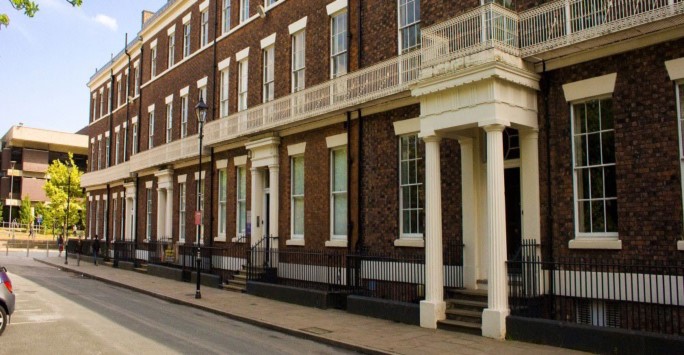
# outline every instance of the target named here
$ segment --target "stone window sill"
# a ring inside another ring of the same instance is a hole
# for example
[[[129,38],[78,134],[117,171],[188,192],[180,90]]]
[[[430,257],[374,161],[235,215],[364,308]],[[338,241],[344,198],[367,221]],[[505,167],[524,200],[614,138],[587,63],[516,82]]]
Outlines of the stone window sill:
[[[305,244],[305,243],[304,239],[288,239],[290,240],[286,240],[286,245],[289,246],[304,246]]]
[[[349,245],[348,244],[346,240],[328,240],[330,241],[325,241],[325,247],[332,247],[345,248]]]
[[[615,239],[596,239],[584,238],[582,239],[574,239],[569,241],[569,249],[593,249],[616,250],[622,250],[622,244],[621,240]]]
[[[425,243],[423,239],[398,239],[394,241],[394,246],[397,247],[410,247],[423,248]]]
[[[245,243],[247,242],[247,238],[245,237],[233,237],[232,239],[231,237],[231,242],[238,243]]]

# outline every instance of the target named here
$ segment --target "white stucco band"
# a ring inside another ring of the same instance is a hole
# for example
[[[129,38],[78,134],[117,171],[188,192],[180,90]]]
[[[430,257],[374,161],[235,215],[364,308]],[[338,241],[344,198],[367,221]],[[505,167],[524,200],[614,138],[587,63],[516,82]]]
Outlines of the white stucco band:
[[[566,101],[571,102],[593,97],[610,94],[612,94],[615,88],[617,73],[614,73],[570,83],[562,85]]]

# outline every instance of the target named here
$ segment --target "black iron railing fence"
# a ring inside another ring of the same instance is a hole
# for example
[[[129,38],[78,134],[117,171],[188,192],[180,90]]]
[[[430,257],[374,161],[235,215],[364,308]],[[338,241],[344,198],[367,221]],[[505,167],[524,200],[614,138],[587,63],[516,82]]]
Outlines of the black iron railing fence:
[[[135,260],[136,253],[135,249],[135,245],[133,241],[124,241],[118,240],[112,243],[114,252],[114,260],[117,261],[134,262]]]
[[[249,250],[248,280],[283,284],[303,288],[317,289],[338,292],[346,292],[370,297],[388,299],[403,302],[417,303],[424,298],[425,272],[425,253],[423,249],[405,249],[391,252],[366,250],[350,254],[345,250],[325,249],[321,250],[299,249],[278,249],[273,242],[266,246],[268,238],[263,238]],[[445,287],[463,287],[462,251],[463,245],[458,244],[447,246],[444,251]]]
[[[611,327],[668,334],[684,335],[684,262],[676,264],[652,261],[648,262],[636,262],[582,259],[564,259],[552,262],[544,262],[537,255],[508,262],[511,315],[564,321],[606,327]]]

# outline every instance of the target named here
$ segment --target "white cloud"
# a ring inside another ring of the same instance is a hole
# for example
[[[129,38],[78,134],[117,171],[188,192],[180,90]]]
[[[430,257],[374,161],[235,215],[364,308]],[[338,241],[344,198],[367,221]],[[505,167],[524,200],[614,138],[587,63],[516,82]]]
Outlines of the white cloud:
[[[98,14],[92,19],[97,23],[106,27],[113,31],[115,31],[118,29],[118,25],[117,20],[113,18],[103,14]]]

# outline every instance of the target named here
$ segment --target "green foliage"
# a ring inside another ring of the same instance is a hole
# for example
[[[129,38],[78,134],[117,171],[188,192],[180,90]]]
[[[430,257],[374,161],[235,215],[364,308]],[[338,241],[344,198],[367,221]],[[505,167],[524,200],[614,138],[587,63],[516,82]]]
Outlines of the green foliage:
[[[31,212],[31,207],[32,207],[29,195],[25,195],[22,199],[21,205],[19,213],[19,220],[22,225],[28,225],[32,223],[33,221],[33,216]]]
[[[79,215],[78,211],[85,211],[83,190],[80,187],[80,180],[83,173],[74,163],[73,159],[73,155],[69,152],[69,159],[66,164],[56,160],[49,166],[47,172],[50,180],[43,186],[50,203],[45,211],[44,216],[49,223],[55,222],[62,229],[68,213],[68,221],[67,226],[73,225],[79,222]],[[81,217],[86,220],[85,214]]]
[[[39,7],[35,1],[29,0],[8,0],[10,4],[14,9],[19,11],[23,11],[27,17],[32,17],[39,11]],[[8,15],[4,13],[0,13],[0,30],[2,27],[2,25],[7,26],[9,25],[10,20]],[[73,6],[82,6],[82,0],[65,0]]]

